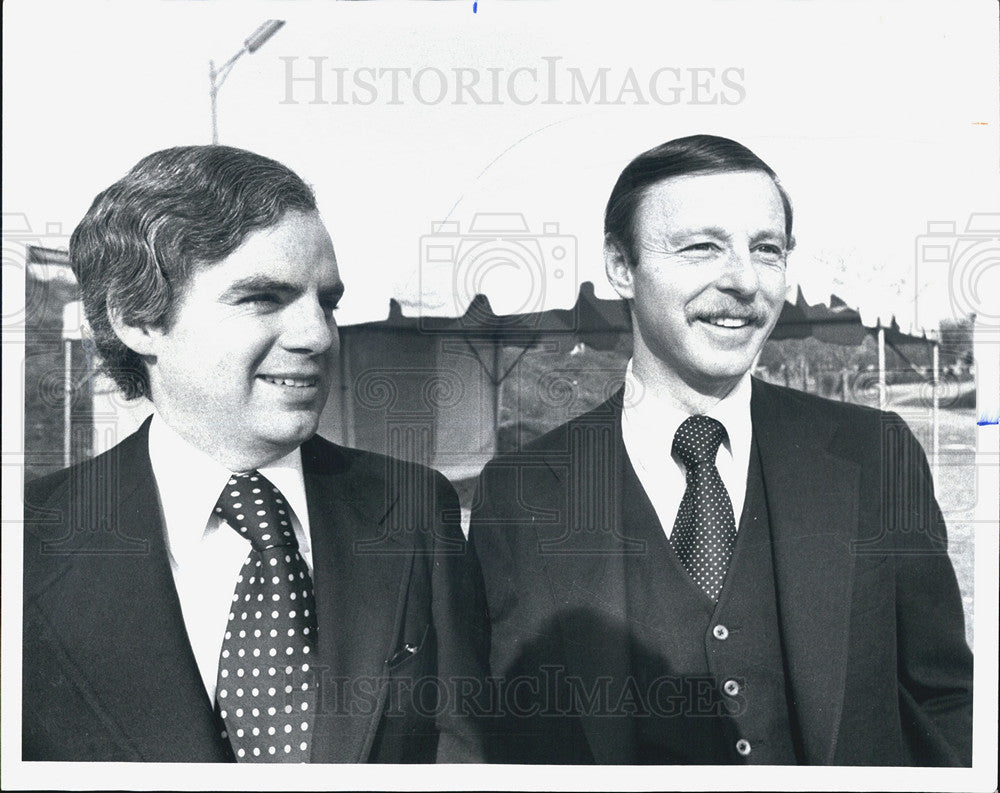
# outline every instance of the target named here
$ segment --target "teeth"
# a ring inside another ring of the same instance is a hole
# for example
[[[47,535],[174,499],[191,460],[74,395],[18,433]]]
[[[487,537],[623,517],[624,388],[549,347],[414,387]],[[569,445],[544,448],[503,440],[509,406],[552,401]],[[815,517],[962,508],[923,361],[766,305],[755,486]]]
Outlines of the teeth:
[[[749,320],[745,318],[718,317],[716,318],[711,318],[708,320],[711,324],[723,327],[734,328],[742,327],[749,324]]]
[[[262,376],[262,379],[270,383],[277,385],[282,385],[297,388],[303,388],[311,386],[315,384],[315,381],[311,380],[301,380],[283,379],[266,376]]]

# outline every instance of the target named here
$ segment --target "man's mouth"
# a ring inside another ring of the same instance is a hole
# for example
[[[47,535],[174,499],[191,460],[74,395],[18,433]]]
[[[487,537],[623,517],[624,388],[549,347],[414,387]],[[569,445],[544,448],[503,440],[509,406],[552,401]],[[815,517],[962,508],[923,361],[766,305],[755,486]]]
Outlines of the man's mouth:
[[[724,315],[700,316],[700,320],[717,327],[732,329],[737,329],[756,324],[756,318],[752,315],[742,316]]]
[[[275,385],[293,388],[306,388],[315,387],[319,382],[319,378],[315,377],[277,377],[265,375],[259,375],[260,379]]]

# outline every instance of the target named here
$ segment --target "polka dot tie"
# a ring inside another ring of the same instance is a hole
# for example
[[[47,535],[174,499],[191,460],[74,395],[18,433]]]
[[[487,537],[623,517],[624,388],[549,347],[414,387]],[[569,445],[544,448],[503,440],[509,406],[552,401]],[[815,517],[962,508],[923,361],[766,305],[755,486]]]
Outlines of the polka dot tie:
[[[313,714],[316,702],[316,687],[310,670],[316,642],[316,617],[312,583],[307,566],[300,556],[287,505],[280,491],[263,475],[256,471],[233,475],[227,483],[214,511],[253,546],[238,576],[220,658],[217,685],[217,705],[225,726],[223,737],[228,737],[238,762],[309,762]]]
[[[670,540],[679,559],[697,585],[713,600],[718,600],[736,539],[736,528],[731,500],[715,464],[718,448],[726,436],[725,427],[715,419],[701,415],[688,417],[678,428],[673,441],[672,454],[683,462],[686,468],[686,487],[672,531]]]

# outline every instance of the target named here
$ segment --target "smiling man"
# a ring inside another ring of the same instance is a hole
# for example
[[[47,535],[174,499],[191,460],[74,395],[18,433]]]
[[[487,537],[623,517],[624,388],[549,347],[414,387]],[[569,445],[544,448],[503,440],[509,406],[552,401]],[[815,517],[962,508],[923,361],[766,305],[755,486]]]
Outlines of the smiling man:
[[[331,385],[339,344],[334,313],[344,291],[332,245],[309,187],[284,165],[244,150],[196,145],[155,152],[97,197],[71,239],[71,257],[102,364],[128,398],[149,398],[155,410],[140,430],[101,456],[26,486],[22,755],[27,760],[322,762],[457,762],[481,759],[479,726],[454,701],[455,686],[481,686],[487,670],[482,582],[460,534],[457,495],[441,475],[422,467],[329,443],[315,434]]]
[[[499,677],[505,736],[495,760],[539,763],[969,765],[971,761],[972,657],[964,635],[963,611],[927,464],[920,446],[898,416],[774,387],[752,378],[750,371],[784,304],[786,258],[793,245],[791,202],[772,169],[745,147],[729,139],[700,135],[667,142],[638,156],[621,172],[605,214],[605,261],[608,280],[630,307],[634,349],[622,389],[611,400],[486,467],[481,479],[469,537],[484,572],[491,623],[491,672]]]

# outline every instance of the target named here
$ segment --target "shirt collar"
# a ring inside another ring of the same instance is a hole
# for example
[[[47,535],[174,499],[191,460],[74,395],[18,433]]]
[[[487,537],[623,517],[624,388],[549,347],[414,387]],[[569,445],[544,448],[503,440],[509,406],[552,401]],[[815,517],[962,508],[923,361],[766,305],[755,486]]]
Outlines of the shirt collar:
[[[154,411],[149,432],[149,455],[160,498],[168,550],[174,563],[180,567],[193,554],[199,553],[202,539],[221,525],[214,517],[214,508],[223,489],[232,474],[227,468],[183,438]],[[302,550],[309,552],[309,523],[300,450],[298,448],[276,461],[257,469],[280,490],[302,526],[305,545]],[[303,547],[303,537],[299,536],[299,544]]]
[[[646,388],[633,372],[633,360],[629,359],[625,376],[625,399],[623,409],[623,427],[633,441],[647,448],[652,447],[654,454],[661,454],[664,447],[670,449],[679,425],[691,415],[679,408],[671,401]],[[730,393],[704,414],[721,422],[726,429],[728,437],[723,446],[732,456],[741,457],[738,453],[744,451],[748,454],[751,441],[751,419],[750,415],[751,377],[748,371]]]

